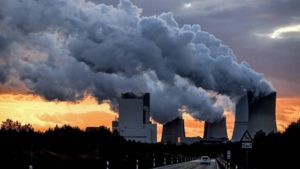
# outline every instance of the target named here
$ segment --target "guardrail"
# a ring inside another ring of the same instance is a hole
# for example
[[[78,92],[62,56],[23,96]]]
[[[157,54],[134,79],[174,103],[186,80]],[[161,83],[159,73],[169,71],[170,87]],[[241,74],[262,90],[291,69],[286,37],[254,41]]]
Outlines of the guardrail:
[[[153,167],[153,169],[156,168],[154,169],[158,169],[165,166],[177,164],[183,163],[191,161],[198,159],[200,158],[198,157],[183,157],[182,159],[184,160],[178,160],[179,158],[176,159],[176,161],[168,163],[169,164],[165,163],[165,158],[164,161],[163,165],[157,166],[156,167],[158,168]]]
[[[232,164],[231,166],[231,163],[222,158],[219,157],[217,158],[216,159],[218,163],[221,167],[223,169],[239,169],[238,165],[233,166]]]
[[[178,164],[194,160],[200,158],[198,157],[188,157],[180,156],[176,156],[174,157],[164,157],[163,159],[159,159],[153,158],[152,161],[148,161],[148,163],[152,164],[152,166],[148,166],[147,168],[153,168],[165,166],[169,165]],[[142,162],[137,159],[135,161],[135,169],[139,169],[142,165],[143,166]],[[110,161],[106,161],[106,169],[110,169],[111,165],[111,163]],[[157,161],[163,161],[163,163],[157,163]]]

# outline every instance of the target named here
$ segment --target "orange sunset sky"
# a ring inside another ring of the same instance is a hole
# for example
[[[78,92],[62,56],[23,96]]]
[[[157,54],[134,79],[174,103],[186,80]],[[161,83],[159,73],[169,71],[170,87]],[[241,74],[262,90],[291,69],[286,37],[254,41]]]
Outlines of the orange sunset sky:
[[[58,125],[68,124],[73,126],[77,126],[83,129],[88,126],[98,126],[103,125],[111,129],[111,121],[116,118],[116,114],[111,110],[108,103],[103,103],[99,105],[95,99],[91,96],[87,96],[82,100],[76,103],[70,102],[47,101],[38,96],[30,94],[0,94],[0,120],[3,121],[8,118],[19,121],[22,123],[29,123],[33,125],[36,130],[43,130]],[[277,100],[276,116],[277,120],[277,126],[279,131],[283,131],[290,123],[300,118],[300,97],[279,97]],[[193,118],[184,113],[186,136],[203,136],[203,122],[194,120]],[[229,138],[231,138],[233,129],[234,117],[233,113],[226,112],[227,120],[227,125]],[[162,126],[158,123],[158,141],[160,141],[161,136]]]

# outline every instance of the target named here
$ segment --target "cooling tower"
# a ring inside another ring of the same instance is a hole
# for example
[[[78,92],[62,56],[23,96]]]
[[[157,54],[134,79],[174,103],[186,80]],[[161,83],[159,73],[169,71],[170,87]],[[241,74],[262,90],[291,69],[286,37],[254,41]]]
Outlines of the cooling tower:
[[[261,130],[265,132],[266,133],[275,132],[277,131],[276,122],[276,113],[275,115],[276,109],[276,92],[274,92],[266,96],[261,97],[258,99],[251,99],[254,100],[249,103],[249,113],[248,130],[252,136],[255,136],[256,132],[260,131]],[[248,100],[250,100],[252,96],[248,94]]]
[[[172,144],[177,144],[181,142],[185,137],[184,123],[184,119],[183,121],[182,117],[178,117],[172,121],[168,122],[167,123],[163,125],[162,139],[161,142],[167,144],[165,143]]]
[[[206,122],[205,123],[204,134],[204,138],[207,139],[228,139],[227,134],[226,122],[226,118],[224,118],[220,121],[212,123]]]
[[[246,92],[239,100],[236,105],[235,121],[233,133],[232,137],[232,141],[240,141],[241,138],[244,133],[248,128],[249,109],[248,106],[248,96]]]
[[[261,96],[263,97],[256,98],[249,92],[240,98],[236,105],[236,113],[234,129],[232,139],[232,141],[239,141],[246,130],[248,130],[253,138],[257,132],[261,130],[266,133],[275,132],[277,131],[276,122],[276,91],[266,96]]]

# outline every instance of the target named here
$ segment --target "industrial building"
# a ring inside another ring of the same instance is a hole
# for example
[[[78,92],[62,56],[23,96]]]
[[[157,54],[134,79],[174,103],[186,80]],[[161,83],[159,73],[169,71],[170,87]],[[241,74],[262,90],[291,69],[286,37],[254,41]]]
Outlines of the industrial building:
[[[199,137],[186,137],[185,134],[184,119],[183,121],[182,117],[177,117],[177,118],[163,125],[162,137],[161,142],[165,144],[190,144],[201,141],[201,138]]]
[[[207,122],[206,120],[204,127],[204,137],[203,135],[204,140],[211,141],[226,141],[228,140],[227,131],[226,123],[226,119],[224,116],[220,121],[212,122]]]
[[[163,125],[162,138],[161,142],[164,143],[172,144],[176,144],[181,143],[181,142],[185,137],[184,121],[181,116]]]
[[[266,96],[262,97],[257,100],[253,99],[253,100],[249,105],[249,110],[250,114],[249,115],[248,130],[253,137],[257,132],[261,130],[265,132],[266,133],[276,132],[277,131],[276,122],[276,93],[274,92]]]
[[[253,96],[249,91],[241,97],[236,105],[236,115],[232,141],[239,141],[246,130],[248,130],[253,138],[258,131],[262,131],[266,133],[277,132],[276,121],[276,92],[272,92],[270,95],[262,96],[257,98]]]
[[[157,137],[157,128],[156,124],[152,124],[150,120],[150,93],[123,93],[119,101],[119,118],[115,121],[112,122],[113,130],[117,130],[126,140],[133,140],[146,143],[156,143]],[[254,138],[256,132],[261,130],[266,133],[277,132],[275,112],[276,106],[276,91],[266,96],[255,97],[249,92],[245,92],[239,99],[236,105],[236,111],[234,128],[233,132],[232,141],[239,141],[247,129]],[[225,116],[222,120],[215,122],[205,122],[203,140],[199,137],[186,137],[185,134],[184,121],[181,116],[163,125],[162,138],[161,143],[178,144],[182,143],[189,144],[200,141],[205,142],[222,142],[228,140],[226,122]]]
[[[117,120],[112,122],[112,126],[113,130],[117,130],[120,134],[122,136],[127,140],[133,140],[138,142],[149,143],[157,143],[157,125],[151,123],[150,118],[150,93],[123,93],[119,101],[119,117]]]
[[[246,130],[248,130],[249,113],[248,102],[248,96],[246,92],[243,96],[241,96],[236,105],[236,107],[235,112],[236,110],[235,117],[235,121],[233,133],[232,137],[232,141],[239,141]]]

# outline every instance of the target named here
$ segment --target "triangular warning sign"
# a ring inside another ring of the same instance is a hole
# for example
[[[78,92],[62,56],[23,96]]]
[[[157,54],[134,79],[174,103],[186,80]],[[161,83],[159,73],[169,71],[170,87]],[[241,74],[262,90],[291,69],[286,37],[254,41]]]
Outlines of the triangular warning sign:
[[[244,142],[252,142],[252,138],[249,132],[247,131],[249,130],[246,130],[241,138],[241,140],[239,141]]]

